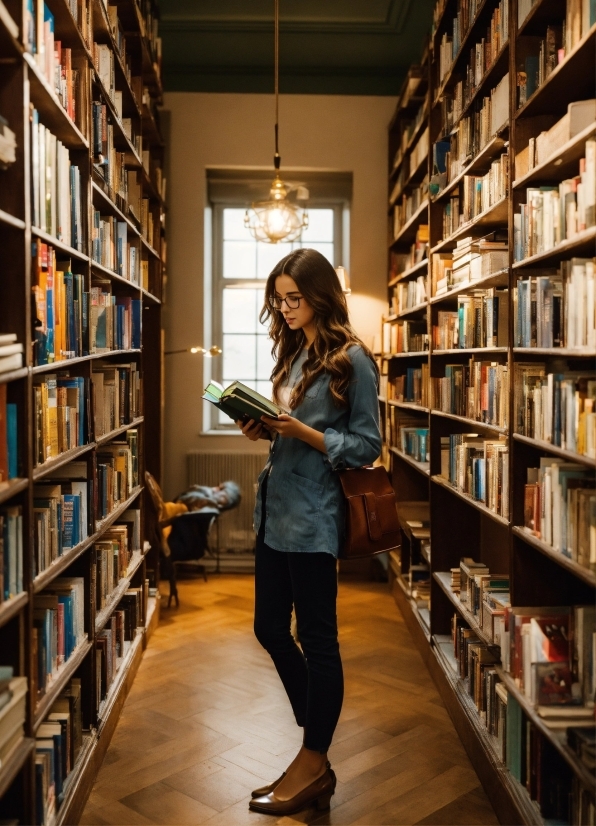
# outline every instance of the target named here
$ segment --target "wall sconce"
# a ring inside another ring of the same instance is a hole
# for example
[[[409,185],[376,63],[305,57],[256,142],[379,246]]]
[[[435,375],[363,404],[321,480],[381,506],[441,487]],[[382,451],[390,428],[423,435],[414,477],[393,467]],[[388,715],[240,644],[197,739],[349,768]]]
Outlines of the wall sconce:
[[[182,353],[201,354],[209,358],[221,355],[223,351],[220,347],[214,345],[208,349],[208,350],[202,347],[193,346],[193,347],[169,351],[165,351],[164,355],[169,355]]]
[[[335,269],[337,275],[340,282],[341,288],[345,295],[350,295],[351,291],[349,275],[347,271],[343,266],[340,266]]]

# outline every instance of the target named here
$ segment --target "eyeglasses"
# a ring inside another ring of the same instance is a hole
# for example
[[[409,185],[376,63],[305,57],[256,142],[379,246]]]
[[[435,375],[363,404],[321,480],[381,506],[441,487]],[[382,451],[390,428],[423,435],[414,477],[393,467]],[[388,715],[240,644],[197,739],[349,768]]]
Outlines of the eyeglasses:
[[[271,297],[269,302],[273,309],[277,310],[281,310],[283,302],[285,302],[288,309],[295,309],[299,308],[302,296],[289,296],[280,299],[278,296],[275,295]]]

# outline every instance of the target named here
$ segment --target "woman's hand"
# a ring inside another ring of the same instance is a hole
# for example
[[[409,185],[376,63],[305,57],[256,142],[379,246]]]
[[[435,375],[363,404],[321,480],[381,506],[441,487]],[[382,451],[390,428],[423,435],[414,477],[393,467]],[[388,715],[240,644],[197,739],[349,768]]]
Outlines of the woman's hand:
[[[306,427],[303,423],[287,414],[281,413],[277,419],[265,416],[262,417],[262,420],[268,428],[278,434],[283,438],[295,438],[304,439],[304,432]]]
[[[261,439],[271,440],[271,433],[268,425],[262,422],[257,422],[251,419],[246,422],[237,419],[236,423],[244,435],[248,437],[252,442]]]

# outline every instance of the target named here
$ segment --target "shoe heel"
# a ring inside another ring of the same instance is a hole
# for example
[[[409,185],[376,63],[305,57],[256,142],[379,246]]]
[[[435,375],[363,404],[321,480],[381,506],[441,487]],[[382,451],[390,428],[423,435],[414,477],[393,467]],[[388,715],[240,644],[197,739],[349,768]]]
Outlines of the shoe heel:
[[[327,810],[330,808],[330,804],[331,798],[334,792],[329,793],[324,795],[318,798],[316,802],[316,810],[321,811]]]

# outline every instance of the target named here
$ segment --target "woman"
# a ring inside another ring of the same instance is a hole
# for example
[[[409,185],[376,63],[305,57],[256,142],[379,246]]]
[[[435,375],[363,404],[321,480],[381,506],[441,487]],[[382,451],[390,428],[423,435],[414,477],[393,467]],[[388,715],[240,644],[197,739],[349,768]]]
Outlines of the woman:
[[[311,805],[327,809],[337,781],[326,756],[340,714],[343,697],[343,675],[338,643],[336,609],[337,586],[336,559],[343,540],[344,505],[337,469],[370,464],[377,458],[380,448],[377,369],[372,356],[350,326],[346,301],[334,269],[324,256],[312,249],[299,249],[280,261],[267,279],[261,322],[269,321],[276,363],[272,375],[274,400],[291,413],[241,424],[242,432],[251,439],[272,438],[268,462],[260,475],[254,520],[257,533],[255,573],[255,635],[272,658],[287,693],[298,725],[305,728],[302,748],[288,769],[274,783],[254,791],[249,808],[281,816],[291,814]],[[291,635],[291,608],[295,607],[301,651]]]

